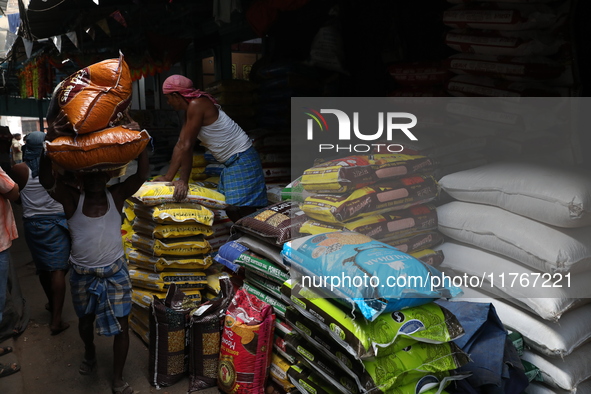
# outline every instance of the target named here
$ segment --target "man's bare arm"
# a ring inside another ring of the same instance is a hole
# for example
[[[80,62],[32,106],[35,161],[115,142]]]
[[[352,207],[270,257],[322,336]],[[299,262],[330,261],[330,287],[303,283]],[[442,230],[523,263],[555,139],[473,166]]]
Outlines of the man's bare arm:
[[[20,193],[18,184],[15,183],[14,187],[8,192],[3,194],[2,195],[7,199],[14,202],[15,201],[20,197]]]

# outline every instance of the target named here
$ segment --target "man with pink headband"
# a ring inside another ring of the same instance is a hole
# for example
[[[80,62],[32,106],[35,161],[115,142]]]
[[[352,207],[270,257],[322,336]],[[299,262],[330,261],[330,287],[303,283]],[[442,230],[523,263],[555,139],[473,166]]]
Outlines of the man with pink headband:
[[[263,170],[259,155],[244,130],[229,117],[211,95],[195,88],[191,80],[181,75],[172,75],[163,82],[163,91],[169,105],[176,110],[185,110],[186,118],[173,152],[169,168],[166,174],[154,180],[172,182],[175,188],[174,196],[177,201],[183,200],[187,195],[189,178],[191,173],[193,148],[197,139],[211,152],[217,161],[226,165],[221,175],[218,190],[224,195],[229,206],[226,210],[228,217],[234,222],[268,204]],[[173,179],[180,168],[179,181]]]

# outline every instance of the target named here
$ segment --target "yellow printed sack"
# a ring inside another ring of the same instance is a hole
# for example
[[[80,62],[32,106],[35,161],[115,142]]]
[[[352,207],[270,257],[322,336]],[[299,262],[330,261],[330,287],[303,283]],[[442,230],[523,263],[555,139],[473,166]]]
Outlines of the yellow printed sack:
[[[302,234],[316,235],[330,232],[334,232],[344,230],[344,226],[334,223],[329,223],[308,219],[298,231]]]
[[[419,204],[424,204],[433,200],[437,197],[439,191],[438,184],[432,176],[422,175],[416,175],[409,177],[392,180],[388,182],[365,187],[346,194],[316,194],[305,199],[301,208],[310,218],[331,223],[343,222],[364,216],[379,214],[394,210],[406,209]]]
[[[132,288],[132,302],[141,308],[146,309],[150,308],[151,303],[152,304],[154,296],[160,299],[164,300],[166,297],[166,292],[161,292],[149,290],[138,288]]]
[[[121,232],[124,251],[126,252],[126,256],[127,256],[127,252],[132,246],[132,239],[134,232],[132,225],[127,219],[124,219],[121,228]]]
[[[131,248],[128,254],[129,263],[134,265],[139,268],[155,272],[161,272],[167,270],[204,270],[210,267],[213,262],[212,257],[208,255],[193,255],[186,258],[181,257],[155,256],[134,248]]]
[[[433,164],[432,159],[418,155],[389,154],[379,154],[375,155],[368,155],[350,156],[325,162],[304,171],[301,182],[305,190],[316,193],[344,193],[388,179],[395,179],[418,173],[426,173],[432,170]]]
[[[200,223],[208,226],[212,226],[214,219],[214,213],[209,209],[199,204],[183,203],[174,203],[170,202],[152,206],[141,204],[135,204],[134,211],[137,216],[147,220],[162,224],[179,223]]]
[[[138,287],[162,292],[166,292],[172,283],[175,283],[177,287],[184,290],[185,289],[199,290],[204,288],[207,282],[205,274],[202,272],[188,272],[166,271],[159,273],[153,273],[138,269],[129,271],[131,279],[132,285]]]
[[[192,157],[192,166],[193,168],[198,167],[203,167],[203,168],[208,164],[204,154],[202,153],[199,154],[195,153],[194,153]]]
[[[165,300],[167,293],[155,291],[139,288],[133,288],[132,291],[132,302],[141,308],[149,309],[154,299],[153,297],[156,297],[161,300]],[[190,290],[186,289],[182,291],[184,292],[186,298],[190,298],[192,300],[197,303],[201,303],[201,290]]]
[[[124,203],[123,212],[124,216],[129,222],[133,222],[136,216],[134,212],[134,208],[135,202],[130,199],[128,199],[124,201]]]
[[[189,256],[202,255],[211,252],[211,247],[209,243],[203,236],[199,236],[162,240],[150,238],[141,234],[135,233],[132,237],[132,246],[147,253],[157,256]]]
[[[214,234],[214,227],[205,225],[200,223],[179,223],[161,224],[138,217],[133,223],[133,231],[136,232],[147,235],[153,238],[163,239],[170,238],[179,238],[199,235],[210,236]]]
[[[424,250],[417,251],[409,254],[419,260],[425,263],[435,267],[440,266],[444,259],[443,251],[439,250],[427,249],[422,249]]]
[[[178,202],[173,198],[174,187],[167,182],[145,182],[133,196],[136,199],[147,205],[155,205],[170,202]],[[182,202],[188,202],[200,204],[209,208],[218,209],[223,209],[227,206],[224,195],[214,190],[199,186],[193,183],[189,183],[187,197]]]
[[[129,316],[129,327],[149,346],[150,342],[149,337],[149,327],[144,320],[145,318],[137,309],[132,307],[131,312]]]

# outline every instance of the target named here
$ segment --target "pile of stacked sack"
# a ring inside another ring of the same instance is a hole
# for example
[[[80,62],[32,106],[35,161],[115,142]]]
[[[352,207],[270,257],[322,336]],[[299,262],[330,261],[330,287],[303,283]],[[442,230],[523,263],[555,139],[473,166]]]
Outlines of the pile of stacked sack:
[[[446,34],[445,41],[448,46],[461,53],[453,55],[444,61],[444,69],[454,74],[445,85],[446,91],[453,96],[520,97],[542,97],[571,96],[576,95],[578,82],[573,68],[574,58],[574,50],[568,20],[574,6],[572,1],[553,2],[545,0],[495,0],[491,1],[477,0],[447,0],[453,5],[443,13],[443,23],[452,29]]]
[[[286,201],[270,205],[237,221],[233,227],[234,239],[221,247],[214,259],[226,266],[238,282],[243,291],[271,307],[275,316],[273,334],[268,345],[271,353],[261,388],[273,386],[277,392],[292,392],[294,387],[288,380],[286,374],[287,368],[296,360],[285,353],[285,336],[295,331],[285,320],[287,305],[281,298],[281,285],[290,278],[289,267],[285,265],[281,252],[283,243],[299,236],[298,229],[301,225],[304,216],[297,203]]]
[[[380,278],[397,274],[427,277],[440,275],[436,269],[392,247],[355,232],[340,231],[305,237],[297,231],[307,219],[297,202],[285,201],[269,206],[237,221],[235,226],[237,238],[221,247],[215,259],[230,269],[235,278],[241,278],[240,289],[273,307],[275,319],[272,351],[267,389],[279,392],[319,392],[342,393],[383,392],[407,392],[411,386],[439,391],[456,379],[463,379],[465,375],[456,375],[452,371],[468,362],[469,357],[452,341],[463,334],[462,326],[453,315],[432,301],[441,297],[457,296],[458,288],[440,287],[430,290],[428,285],[398,293],[364,294],[345,296],[341,293],[315,294],[320,289],[301,282],[301,275],[316,269],[310,276],[320,278],[330,274],[323,269],[333,265],[340,275],[349,265],[358,274],[374,270],[363,257],[357,260],[344,256],[355,248],[367,250],[369,255],[391,264],[381,264],[376,273]],[[306,248],[310,242],[325,251],[321,254]],[[321,283],[320,288],[324,291],[331,284]],[[345,304],[353,299],[358,301],[357,305]]]
[[[113,175],[117,176],[131,160],[135,159],[144,149],[150,141],[150,135],[145,131],[135,131],[122,126],[131,121],[126,114],[131,102],[132,92],[132,82],[129,68],[122,55],[118,58],[105,60],[84,68],[64,79],[54,90],[47,114],[48,123],[52,124],[47,133],[46,153],[58,171],[113,171]]]
[[[125,249],[131,269],[132,295],[133,302],[130,324],[133,330],[144,340],[149,339],[149,308],[154,298],[164,299],[167,291],[172,283],[183,289],[187,295],[197,301],[202,300],[202,290],[208,288],[208,275],[213,273],[208,271],[213,262],[211,255],[212,247],[206,238],[213,235],[214,214],[213,209],[220,210],[225,207],[225,200],[223,195],[213,190],[193,184],[189,184],[189,194],[184,202],[175,202],[173,196],[174,188],[165,182],[145,182],[125,205],[123,229],[126,233],[127,244]]]
[[[462,326],[451,313],[433,302],[437,298],[458,296],[458,288],[426,285],[401,291],[367,294],[361,285],[357,295],[340,292],[316,294],[330,289],[330,283],[311,284],[301,280],[303,273],[317,279],[332,275],[326,270],[331,265],[337,272],[352,275],[374,272],[377,277],[415,275],[423,277],[440,277],[436,269],[393,247],[357,232],[334,229],[310,236],[300,232],[309,219],[298,201],[287,200],[268,206],[235,222],[236,239],[222,246],[215,259],[230,269],[241,282],[240,287],[249,294],[272,306],[276,316],[269,379],[266,390],[277,392],[318,392],[341,393],[380,392],[407,392],[411,387],[434,392],[441,391],[454,380],[463,379],[465,375],[456,375],[453,371],[468,362],[469,357],[452,341],[463,334]],[[377,271],[363,257],[356,259],[356,250],[362,250],[385,264],[379,264]],[[309,243],[320,247],[315,251],[306,248]],[[350,303],[353,299],[359,302],[354,305]]]
[[[215,160],[212,154],[208,151],[202,153],[194,152],[192,156],[192,167],[189,179],[190,183],[196,186],[214,190],[217,190],[220,174],[223,169],[223,165]],[[230,233],[232,223],[226,214],[224,210],[214,208],[210,207],[214,213],[214,219],[212,225],[213,232],[205,237],[209,243],[212,252],[216,253],[220,246],[226,242]],[[181,174],[177,172],[174,179],[178,179]]]
[[[356,232],[339,230],[333,232],[297,238],[284,244],[282,254],[286,263],[290,265],[290,279],[281,285],[282,301],[287,304],[286,321],[294,330],[284,338],[284,352],[295,359],[295,363],[287,359],[288,368],[286,372],[289,382],[302,392],[357,393],[374,392],[378,393],[441,392],[453,381],[465,378],[453,371],[469,362],[469,357],[453,341],[463,335],[463,328],[454,315],[432,301],[442,297],[449,298],[459,295],[458,288],[426,284],[429,278],[441,278],[440,271],[393,247]],[[422,278],[414,283],[386,284],[388,278]]]
[[[444,240],[437,230],[437,213],[434,205],[430,204],[438,195],[438,184],[430,173],[434,170],[434,160],[422,155],[388,154],[375,154],[361,156],[350,156],[327,161],[305,170],[299,182],[305,194],[297,197],[292,188],[291,197],[301,201],[301,208],[308,219],[299,230],[304,235],[311,235],[346,229],[366,235],[399,249],[433,265],[441,263],[443,256],[431,249]]]
[[[439,248],[446,256],[440,268],[447,273],[466,274],[486,279],[482,286],[465,288],[463,299],[492,303],[505,326],[523,337],[525,348],[522,357],[524,364],[537,366],[538,374],[526,393],[587,392],[591,386],[591,370],[587,361],[590,348],[590,306],[591,219],[589,215],[591,190],[591,174],[582,168],[539,161],[512,160],[496,162],[477,168],[447,175],[440,180],[440,186],[455,200],[438,207],[439,229],[448,238]]]

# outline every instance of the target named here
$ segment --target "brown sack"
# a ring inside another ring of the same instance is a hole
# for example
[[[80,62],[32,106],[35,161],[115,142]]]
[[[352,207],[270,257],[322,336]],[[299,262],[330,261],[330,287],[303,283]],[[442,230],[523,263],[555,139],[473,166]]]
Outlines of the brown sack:
[[[61,82],[54,90],[47,115],[48,123],[52,124],[50,137],[54,138],[63,135],[84,134],[103,129],[115,125],[123,118],[123,114],[130,104],[132,95],[132,81],[129,68],[122,55],[117,59],[107,59],[84,68],[71,75]]]
[[[141,132],[118,126],[83,135],[75,136],[63,136],[46,143],[46,152],[50,159],[56,164],[66,170],[77,171],[108,170],[123,167],[138,156],[144,149],[150,140],[150,136],[145,130]]]

